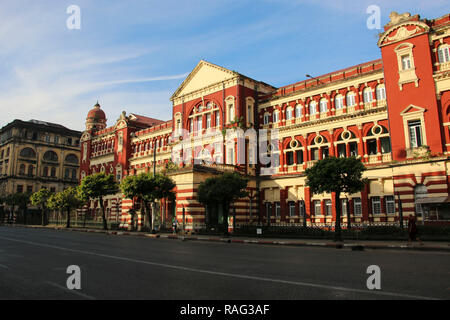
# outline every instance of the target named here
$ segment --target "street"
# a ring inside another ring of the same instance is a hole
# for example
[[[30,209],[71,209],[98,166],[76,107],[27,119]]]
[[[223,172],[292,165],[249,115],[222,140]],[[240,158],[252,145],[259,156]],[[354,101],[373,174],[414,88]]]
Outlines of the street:
[[[352,251],[348,249],[274,246],[160,239],[38,229],[0,227],[0,299],[165,299],[169,300],[186,299],[192,300],[205,299],[223,300],[236,299],[254,300],[351,299],[450,299],[450,254],[443,252],[426,252],[383,250]],[[369,290],[365,284],[369,276],[366,269],[372,265],[379,266],[381,271],[381,290]],[[81,271],[81,290],[67,290],[66,282],[70,275],[66,271],[70,265],[79,266]]]

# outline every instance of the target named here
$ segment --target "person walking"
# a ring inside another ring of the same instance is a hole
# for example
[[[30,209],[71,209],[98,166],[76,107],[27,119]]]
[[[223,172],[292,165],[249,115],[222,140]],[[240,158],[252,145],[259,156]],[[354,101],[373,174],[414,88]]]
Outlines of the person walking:
[[[177,232],[177,225],[178,223],[176,217],[174,217],[172,221],[173,233],[176,234]]]
[[[408,220],[408,243],[411,244],[411,242],[417,240],[421,245],[423,244],[418,235],[415,215],[411,215]]]

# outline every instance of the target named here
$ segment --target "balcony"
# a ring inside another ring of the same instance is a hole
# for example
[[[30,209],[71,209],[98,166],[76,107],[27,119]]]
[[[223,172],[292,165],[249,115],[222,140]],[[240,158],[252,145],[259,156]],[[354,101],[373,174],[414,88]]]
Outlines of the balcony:
[[[444,63],[440,63],[439,66],[439,71],[446,71],[450,70],[450,62],[446,62]]]

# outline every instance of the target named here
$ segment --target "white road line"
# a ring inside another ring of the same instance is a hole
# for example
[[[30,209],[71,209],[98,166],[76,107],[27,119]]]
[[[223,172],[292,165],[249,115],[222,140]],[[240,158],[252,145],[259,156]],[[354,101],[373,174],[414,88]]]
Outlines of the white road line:
[[[268,278],[245,275],[199,269],[166,264],[129,258],[110,255],[75,249],[68,248],[27,241],[4,237],[0,237],[2,239],[37,246],[55,249],[72,252],[124,261],[137,263],[184,271],[200,273],[212,275],[259,281],[286,284],[298,286],[309,287],[358,293],[405,298],[409,299],[432,300],[439,300],[439,298],[420,296],[392,292],[382,291],[366,290],[334,286],[311,283]]]
[[[63,290],[70,293],[77,295],[86,299],[93,300],[95,300],[95,298],[91,296],[84,294],[76,290],[70,290],[67,288],[56,283],[47,281],[46,283],[53,286]]]
[[[6,265],[0,264],[0,268],[3,268],[8,269],[8,267]]]

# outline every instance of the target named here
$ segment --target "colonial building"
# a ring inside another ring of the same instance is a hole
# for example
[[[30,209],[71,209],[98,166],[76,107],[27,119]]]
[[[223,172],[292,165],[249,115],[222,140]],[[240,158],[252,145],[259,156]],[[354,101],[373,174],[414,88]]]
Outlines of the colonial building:
[[[207,210],[196,201],[197,186],[208,177],[226,171],[236,171],[251,178],[248,188],[250,196],[234,203],[237,224],[265,223],[298,224],[332,226],[335,220],[334,203],[341,201],[346,224],[348,212],[353,224],[398,224],[400,207],[404,215],[416,214],[420,220],[428,223],[450,220],[449,200],[450,108],[450,15],[431,20],[393,12],[378,41],[382,58],[278,88],[202,60],[171,97],[173,108],[173,119],[165,122],[132,114],[123,114],[113,127],[107,128],[105,115],[98,105],[89,113],[82,141],[81,176],[101,171],[112,173],[119,180],[125,175],[165,168],[170,161],[177,163],[177,170],[169,173],[176,183],[176,202],[166,205],[172,210],[164,210],[163,218],[170,219],[171,212],[191,230],[220,223],[224,215],[217,207]],[[356,194],[342,194],[339,200],[332,194],[312,194],[306,184],[305,169],[327,156],[360,158],[368,169],[365,174],[369,181],[364,190]],[[127,227],[131,200],[122,200],[120,193],[107,201],[110,208],[122,213],[122,226]],[[262,149],[271,160],[270,164],[258,162]],[[259,129],[268,129],[269,141],[262,143],[264,132]],[[227,128],[240,128],[233,134],[228,135]]]
[[[20,192],[35,192],[44,187],[53,192],[58,192],[70,186],[76,187],[79,182],[80,142],[81,132],[68,129],[62,125],[35,120],[26,121],[14,120],[0,130],[0,194],[5,195]]]

